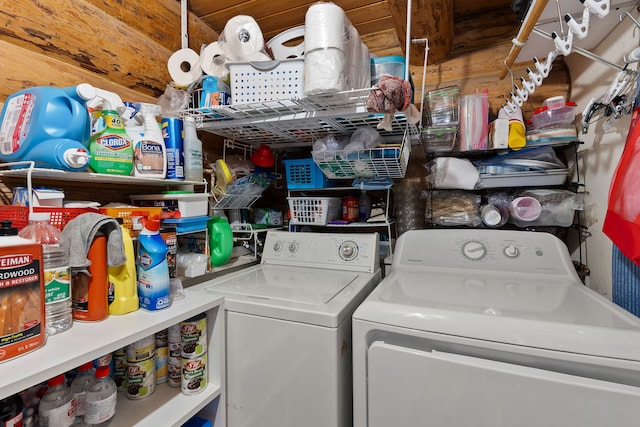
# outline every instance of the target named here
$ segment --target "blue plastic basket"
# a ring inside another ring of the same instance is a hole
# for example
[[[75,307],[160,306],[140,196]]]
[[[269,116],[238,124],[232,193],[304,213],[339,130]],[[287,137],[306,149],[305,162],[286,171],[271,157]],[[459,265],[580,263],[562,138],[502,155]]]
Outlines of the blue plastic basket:
[[[283,160],[285,167],[286,176],[288,189],[308,189],[327,188],[331,186],[331,183],[321,170],[311,158],[303,159]]]

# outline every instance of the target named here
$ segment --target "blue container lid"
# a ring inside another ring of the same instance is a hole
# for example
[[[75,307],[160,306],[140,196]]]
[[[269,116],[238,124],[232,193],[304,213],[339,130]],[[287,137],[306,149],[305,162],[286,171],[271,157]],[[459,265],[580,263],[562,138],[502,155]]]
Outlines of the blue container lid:
[[[398,55],[394,56],[372,57],[371,60],[372,64],[379,64],[397,62],[405,63],[405,57]]]

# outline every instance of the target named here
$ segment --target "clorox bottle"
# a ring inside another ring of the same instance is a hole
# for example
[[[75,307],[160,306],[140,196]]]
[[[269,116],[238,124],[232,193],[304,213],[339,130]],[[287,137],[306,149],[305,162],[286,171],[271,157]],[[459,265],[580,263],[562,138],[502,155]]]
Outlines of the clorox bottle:
[[[90,118],[87,108],[87,101],[96,97],[96,89],[91,85],[84,83],[77,86],[64,88],[48,87],[32,87],[10,95],[5,101],[0,118],[0,160],[4,162],[33,161],[37,167],[51,168],[72,171],[79,171],[87,168],[89,159],[87,148],[89,142],[91,125]]]
[[[91,157],[89,165],[94,172],[107,174],[124,175],[131,175],[133,167],[133,145],[125,129],[120,113],[126,109],[123,103],[117,94],[96,88],[97,97],[102,99],[102,113],[93,126],[89,147]]]
[[[137,270],[138,294],[140,308],[150,311],[154,311],[168,308],[170,304],[170,281],[167,258],[168,247],[159,233],[160,225],[160,221],[158,217],[152,217],[148,219],[142,218],[143,230],[139,233],[138,240],[138,266]]]

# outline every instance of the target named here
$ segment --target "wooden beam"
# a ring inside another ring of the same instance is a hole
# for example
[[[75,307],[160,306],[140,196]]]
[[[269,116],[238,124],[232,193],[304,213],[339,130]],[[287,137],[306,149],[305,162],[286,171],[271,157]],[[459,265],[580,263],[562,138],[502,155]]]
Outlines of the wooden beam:
[[[420,11],[412,14],[410,35],[411,39],[427,38],[429,42],[429,63],[437,64],[448,57],[452,47],[454,32],[453,0],[413,0],[412,7],[414,11]],[[389,6],[401,46],[405,46],[406,34],[406,22],[407,0],[388,0]],[[424,53],[424,45],[412,44],[410,51],[410,64],[417,65],[423,63]]]

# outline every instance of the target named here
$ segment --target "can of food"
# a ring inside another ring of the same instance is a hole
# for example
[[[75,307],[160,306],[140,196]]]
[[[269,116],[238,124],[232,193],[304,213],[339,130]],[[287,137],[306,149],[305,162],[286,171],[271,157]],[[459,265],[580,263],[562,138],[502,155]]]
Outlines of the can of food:
[[[156,384],[163,383],[168,381],[168,349],[167,345],[162,347],[156,347]]]
[[[134,342],[127,346],[127,360],[130,362],[138,362],[147,360],[155,355],[156,347],[155,335],[151,335]]]
[[[114,369],[114,375],[113,377],[117,387],[118,391],[127,391],[127,364],[126,347],[125,350],[120,350],[113,353]]]
[[[203,355],[193,358],[182,358],[182,369],[181,390],[183,394],[190,395],[199,393],[206,388],[208,380],[207,355],[205,352]]]
[[[343,210],[343,218],[342,216],[343,221],[357,221],[359,218],[359,202],[358,197],[354,196],[344,196],[342,200]]]
[[[155,355],[145,360],[134,362],[128,361],[127,364],[126,376],[127,384],[127,398],[134,400],[144,399],[154,393],[156,382],[156,366]]]
[[[168,385],[172,387],[182,387],[182,358],[178,358],[178,363],[172,363],[170,360],[167,365],[168,375]]]
[[[155,334],[156,348],[162,347],[166,347],[168,344],[168,329],[163,329]]]
[[[187,358],[196,358],[201,356],[207,352],[207,321],[205,312],[181,322],[181,356]]]

